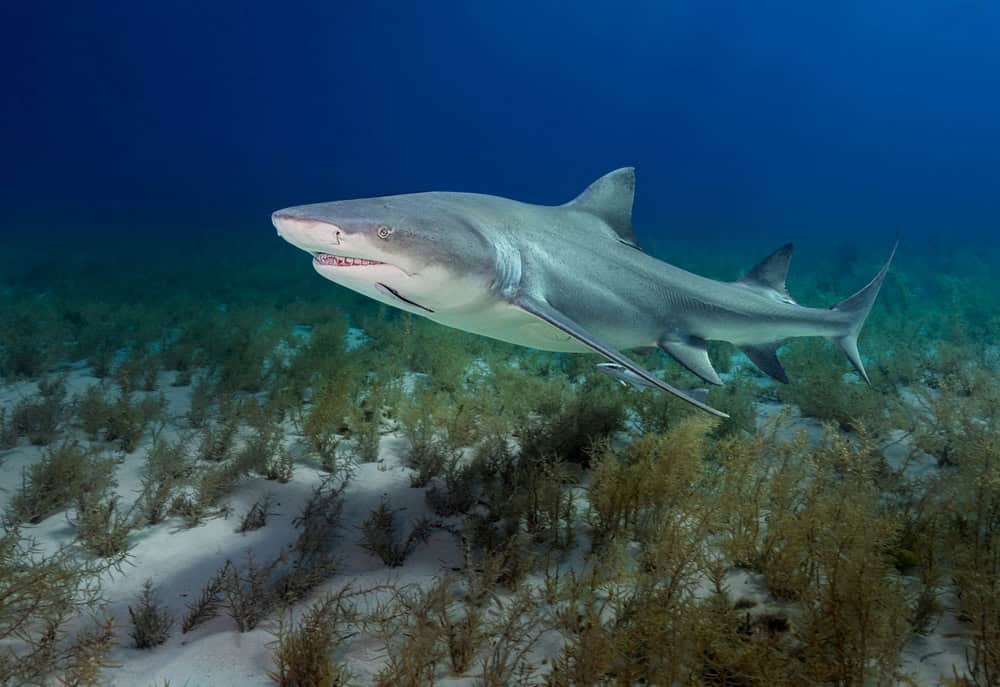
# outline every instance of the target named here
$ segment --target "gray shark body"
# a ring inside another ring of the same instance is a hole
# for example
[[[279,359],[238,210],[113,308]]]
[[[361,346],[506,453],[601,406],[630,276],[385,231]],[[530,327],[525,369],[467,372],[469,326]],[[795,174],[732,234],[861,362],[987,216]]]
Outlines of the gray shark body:
[[[774,351],[789,338],[820,335],[838,343],[866,382],[867,378],[857,350],[857,337],[886,274],[891,259],[865,288],[829,310],[797,305],[784,287],[792,245],[782,246],[735,283],[701,277],[647,255],[638,247],[630,225],[635,173],[627,167],[601,177],[573,201],[559,206],[540,206],[489,195],[434,192],[312,204],[276,211],[271,218],[281,237],[313,255],[313,266],[322,276],[376,299],[451,327],[542,350],[599,353],[651,385],[675,395],[711,413],[723,415],[693,395],[670,386],[626,357],[621,351],[657,345],[709,384],[722,383],[708,358],[706,341],[727,340],[742,349],[759,368],[779,381],[788,381]]]

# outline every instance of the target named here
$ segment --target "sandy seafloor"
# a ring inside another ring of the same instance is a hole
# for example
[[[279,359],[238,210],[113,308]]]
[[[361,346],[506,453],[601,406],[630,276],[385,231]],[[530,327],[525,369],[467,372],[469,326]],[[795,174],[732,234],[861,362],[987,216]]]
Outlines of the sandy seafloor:
[[[115,665],[105,671],[109,683],[116,685],[227,686],[271,685],[276,622],[282,611],[275,611],[253,631],[240,633],[225,612],[183,635],[178,628],[186,608],[228,558],[240,564],[251,549],[257,562],[269,560],[297,537],[292,523],[326,473],[297,461],[293,478],[284,484],[253,477],[243,480],[227,499],[233,513],[188,529],[175,518],[130,534],[130,560],[118,571],[109,572],[103,581],[108,613],[117,619],[121,644],[110,656]],[[455,538],[439,529],[398,568],[390,569],[358,545],[359,526],[386,494],[406,522],[433,515],[425,504],[424,489],[409,486],[412,469],[405,464],[406,445],[401,433],[386,427],[382,435],[378,462],[358,464],[345,493],[345,505],[337,545],[338,573],[309,596],[309,600],[348,585],[357,590],[390,583],[430,585],[436,577],[462,564]],[[948,677],[967,675],[963,623],[957,618],[954,595],[945,590],[940,600],[945,610],[928,634],[913,636],[903,652],[900,668],[919,685],[939,685]],[[166,644],[148,651],[128,647],[128,610],[148,578],[154,582],[160,602],[172,611],[177,621]],[[0,453],[0,509],[5,508],[22,481],[22,469],[40,459],[45,449],[22,442],[14,449]],[[363,637],[349,643],[347,652],[337,656],[348,668],[356,685],[368,684],[385,660],[379,644]],[[148,430],[136,450],[123,456],[116,468],[116,491],[124,503],[131,503],[139,493],[144,454],[153,442]],[[185,431],[183,416],[187,413],[193,386],[171,387],[173,373],[161,372],[159,386],[167,402],[164,438],[175,438]],[[728,592],[733,600],[744,597],[757,601],[754,614],[783,607],[768,597],[762,577],[735,568],[727,574]],[[74,541],[74,529],[65,510],[22,530],[49,552]],[[240,517],[267,491],[274,495],[273,515],[262,529],[242,534],[235,532]],[[530,654],[530,662],[543,674],[548,659],[558,654],[562,642],[554,631],[541,636]],[[81,395],[90,385],[100,382],[83,363],[72,364],[66,369],[68,398]],[[11,407],[19,398],[35,394],[36,382],[22,382],[0,387],[0,406]],[[935,474],[938,462],[930,455],[917,453],[904,470],[913,480]],[[818,420],[802,417],[792,408],[794,420],[781,431],[804,430],[815,440],[823,430]],[[465,677],[452,677],[441,667],[438,684],[454,686],[480,684],[476,664]],[[885,448],[886,459],[896,468],[909,452],[906,437],[899,433],[899,441]],[[561,565],[580,569],[590,541],[581,535],[574,549]],[[783,408],[781,403],[758,402],[758,426]],[[286,422],[287,440],[294,447],[301,437],[292,423]],[[374,604],[377,596],[358,598],[361,604]],[[584,504],[586,489],[579,484],[578,499]],[[541,586],[537,572],[527,580]],[[308,600],[296,606],[296,613],[308,605]]]

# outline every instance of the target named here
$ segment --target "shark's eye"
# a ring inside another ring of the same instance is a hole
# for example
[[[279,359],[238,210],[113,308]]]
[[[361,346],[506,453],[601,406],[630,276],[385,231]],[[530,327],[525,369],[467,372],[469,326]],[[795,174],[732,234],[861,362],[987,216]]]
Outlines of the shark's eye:
[[[382,239],[387,239],[391,235],[393,230],[389,227],[384,225],[380,225],[377,229],[377,235]]]

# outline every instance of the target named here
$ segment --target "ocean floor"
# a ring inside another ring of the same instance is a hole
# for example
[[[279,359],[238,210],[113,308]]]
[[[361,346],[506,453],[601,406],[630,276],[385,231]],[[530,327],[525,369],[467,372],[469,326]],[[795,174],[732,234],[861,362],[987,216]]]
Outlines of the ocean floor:
[[[541,354],[473,337],[367,304],[294,301],[288,289],[239,294],[240,277],[217,293],[137,295],[148,307],[118,305],[65,288],[34,295],[28,287],[0,292],[8,305],[0,317],[0,506],[7,532],[0,548],[0,675],[8,684],[221,685],[986,685],[997,664],[1000,475],[994,449],[1000,444],[997,353],[987,331],[944,301],[921,323],[913,317],[904,274],[888,285],[862,345],[873,387],[862,385],[834,347],[812,340],[788,345],[780,354],[793,383],[774,385],[733,348],[711,348],[712,358],[727,385],[711,390],[708,402],[732,415],[718,422],[670,397],[621,385],[597,370],[598,357]],[[658,352],[638,351],[633,355],[677,387],[697,387],[697,381]],[[833,300],[819,281],[806,291],[814,301]]]
[[[112,616],[122,631],[129,626],[129,605],[134,606],[145,582],[152,579],[163,607],[175,618],[181,618],[210,578],[229,560],[242,563],[250,552],[258,562],[273,559],[298,535],[293,523],[328,474],[310,464],[296,464],[292,478],[283,483],[258,477],[243,479],[226,498],[226,512],[194,527],[183,527],[176,517],[131,534],[126,562],[103,575],[102,584],[106,601],[99,614]],[[400,430],[389,425],[381,429],[377,461],[355,464],[343,496],[343,514],[335,530],[337,573],[309,596],[316,599],[326,591],[353,590],[358,610],[368,612],[392,595],[389,591],[413,585],[428,589],[442,576],[455,574],[464,565],[459,541],[441,525],[398,568],[389,568],[359,544],[359,532],[368,515],[386,498],[405,521],[438,519],[425,503],[426,488],[410,486],[414,469],[408,465],[406,439]],[[114,685],[270,685],[278,622],[299,616],[301,608],[273,612],[254,629],[241,633],[224,613],[186,634],[175,629],[163,645],[149,651],[122,645],[111,651],[103,676]],[[946,679],[966,674],[967,628],[959,619],[953,593],[942,590],[940,615],[926,633],[910,638],[900,656],[899,667],[918,685],[942,685]],[[371,684],[385,662],[385,645],[373,637],[348,640],[337,656],[352,677],[352,684]],[[752,599],[754,613],[782,612],[789,605],[771,598],[762,575],[734,567],[725,572],[725,592],[732,601]],[[185,436],[193,387],[171,387],[172,374],[162,372],[158,381],[167,401],[162,428],[157,428],[158,440],[174,440]],[[115,454],[114,492],[124,504],[135,500],[142,490],[143,457],[154,441],[148,433],[133,451]],[[45,449],[23,443],[0,454],[3,463],[0,508],[6,508],[12,495],[22,486],[22,472],[41,460]],[[77,536],[70,513],[63,510],[24,530],[46,554],[73,544]],[[924,453],[910,456],[907,437],[900,436],[884,450],[888,464],[905,471],[911,479],[934,479],[938,460]],[[558,631],[543,632],[525,657],[539,675],[563,646]],[[237,533],[238,521],[267,493],[272,497],[266,526],[251,532]],[[581,535],[575,548],[560,554],[559,573],[584,572],[589,545],[587,537]],[[68,395],[81,398],[89,387],[101,383],[86,366],[77,364],[66,376]],[[785,433],[805,432],[812,441],[820,441],[822,422],[796,414],[782,428]],[[9,408],[37,392],[34,383],[16,383],[0,388],[0,403]],[[440,669],[436,685],[482,685],[477,667],[464,676],[450,676]],[[784,409],[780,403],[757,403],[757,424],[762,425]],[[287,444],[292,451],[301,451],[304,438],[290,425]],[[586,509],[586,483],[573,484],[581,511]],[[542,589],[546,583],[537,572],[529,575],[526,584]],[[706,597],[712,591],[706,579],[701,594]]]

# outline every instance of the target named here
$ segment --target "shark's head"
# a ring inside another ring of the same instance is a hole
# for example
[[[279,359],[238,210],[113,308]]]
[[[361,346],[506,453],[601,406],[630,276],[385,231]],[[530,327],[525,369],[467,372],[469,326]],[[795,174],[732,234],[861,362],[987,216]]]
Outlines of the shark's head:
[[[321,276],[383,302],[421,315],[463,307],[477,294],[490,289],[495,279],[497,258],[496,249],[445,194],[425,193],[312,204],[283,209],[272,213],[272,221],[281,238],[312,255],[314,268]]]

